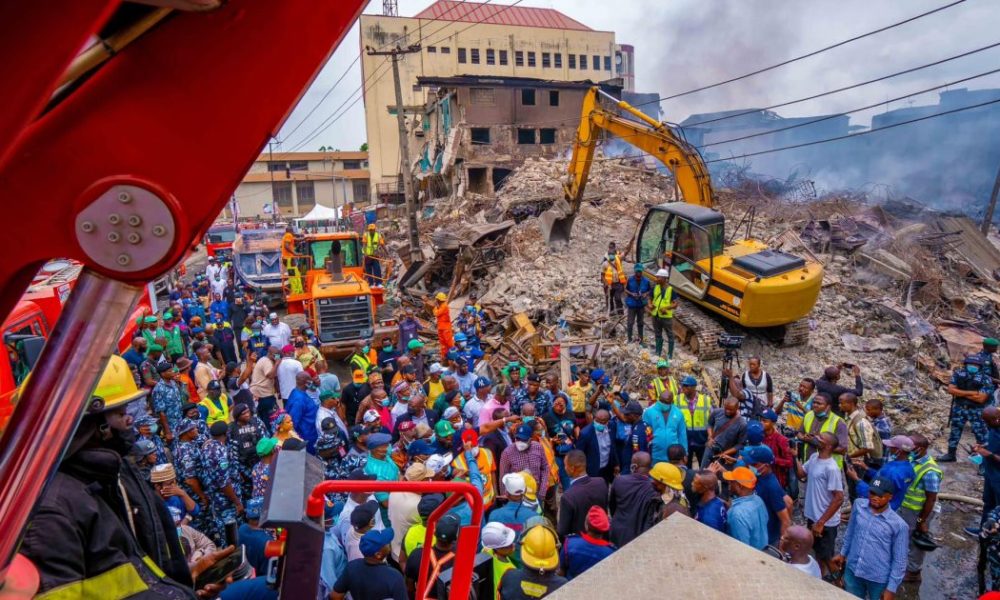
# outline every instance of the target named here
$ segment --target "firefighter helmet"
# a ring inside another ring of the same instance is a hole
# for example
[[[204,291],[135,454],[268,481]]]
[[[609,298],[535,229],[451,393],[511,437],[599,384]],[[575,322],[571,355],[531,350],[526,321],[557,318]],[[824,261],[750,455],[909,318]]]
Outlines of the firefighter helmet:
[[[553,571],[558,567],[559,561],[557,538],[551,528],[543,524],[537,524],[525,531],[521,540],[521,557],[524,565],[537,570]]]
[[[87,414],[96,414],[120,407],[128,403],[143,397],[147,394],[147,390],[140,390],[136,384],[127,362],[119,356],[112,355],[109,360],[93,394],[87,410]]]

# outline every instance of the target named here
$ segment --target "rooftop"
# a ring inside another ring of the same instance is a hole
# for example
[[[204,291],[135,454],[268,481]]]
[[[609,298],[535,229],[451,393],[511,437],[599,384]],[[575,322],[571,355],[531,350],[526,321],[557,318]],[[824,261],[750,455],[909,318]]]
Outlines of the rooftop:
[[[568,30],[589,31],[594,30],[556,10],[548,8],[526,7],[451,0],[439,0],[413,17],[415,18],[531,27],[551,28]]]
[[[368,153],[360,151],[330,151],[326,152],[276,152],[272,153],[264,152],[258,157],[257,161],[302,161],[339,160],[364,160],[368,159]]]
[[[524,77],[504,77],[477,75],[460,75],[449,77],[433,77],[417,76],[418,85],[427,86],[450,87],[477,86],[551,88],[574,89],[588,89],[596,85],[609,92],[615,93],[621,90],[620,80],[612,80],[604,82],[594,82],[590,80],[568,81],[552,80]]]

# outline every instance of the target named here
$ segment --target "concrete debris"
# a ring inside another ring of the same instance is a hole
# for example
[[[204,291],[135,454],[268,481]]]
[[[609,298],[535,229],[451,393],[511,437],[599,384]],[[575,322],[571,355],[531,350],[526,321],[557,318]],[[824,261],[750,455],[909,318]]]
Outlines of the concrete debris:
[[[898,337],[887,334],[880,335],[876,338],[868,338],[848,333],[843,333],[841,338],[845,347],[854,352],[871,352],[897,350],[902,343]]]

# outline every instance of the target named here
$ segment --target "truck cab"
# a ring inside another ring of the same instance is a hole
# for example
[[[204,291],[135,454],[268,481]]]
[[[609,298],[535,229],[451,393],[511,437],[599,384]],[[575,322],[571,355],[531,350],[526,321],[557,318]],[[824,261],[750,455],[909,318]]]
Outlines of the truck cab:
[[[360,241],[360,237],[356,232],[313,233],[305,235],[297,246],[298,256],[283,270],[283,288],[289,314],[304,314],[320,342],[323,353],[336,356],[349,354],[356,341],[396,335],[395,323],[392,319],[379,320],[377,313],[384,300],[384,291],[380,288],[372,288],[364,278]]]
[[[233,256],[233,244],[236,238],[237,233],[235,224],[231,223],[224,223],[214,225],[209,229],[204,238],[204,243],[208,257],[216,257],[224,261],[231,261]]]

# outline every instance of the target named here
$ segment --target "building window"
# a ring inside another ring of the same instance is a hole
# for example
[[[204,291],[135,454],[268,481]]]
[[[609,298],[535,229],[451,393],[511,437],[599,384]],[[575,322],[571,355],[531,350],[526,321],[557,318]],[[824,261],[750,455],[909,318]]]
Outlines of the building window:
[[[287,163],[283,162],[267,162],[268,172],[278,172],[285,171],[287,167]]]
[[[550,53],[544,52],[546,53],[542,53],[542,68],[551,68],[551,57]]]
[[[486,49],[486,65],[495,65],[495,50],[491,49]]]
[[[582,71],[587,69],[587,55],[582,54],[580,55],[579,56],[579,67]]]
[[[567,55],[568,57],[568,68],[571,69],[576,69],[576,55],[571,53]]]
[[[499,63],[502,67],[508,65],[508,51],[504,50],[499,50]]]
[[[520,145],[524,145],[535,144],[535,129],[528,129],[518,128],[517,133],[517,143]]]
[[[344,160],[343,163],[343,169],[361,169],[362,165],[360,160]]]
[[[524,51],[515,51],[515,65],[519,67],[524,67]]]
[[[561,53],[555,53],[554,56],[554,67],[557,68],[562,68],[562,57]]]
[[[290,210],[292,209],[292,182],[284,181],[282,182],[272,182],[272,197],[275,204],[279,209],[284,208]]]
[[[458,63],[463,64],[467,63],[466,54],[466,49],[464,48],[458,48]]]
[[[535,52],[528,51],[528,67],[535,67],[536,65],[536,57]]]
[[[305,209],[309,209],[315,206],[316,202],[315,197],[315,189],[313,181],[298,181],[295,182],[298,207],[300,212],[304,212]]]
[[[611,58],[610,56],[606,56],[603,58],[604,62],[604,70],[610,72],[611,70]]]
[[[592,68],[595,70],[600,70],[600,56],[596,55],[593,56]]]
[[[474,88],[470,88],[470,104],[491,105],[495,104],[495,97],[494,88],[472,87]]]
[[[471,142],[473,145],[490,144],[490,129],[488,128],[471,128]]]
[[[353,202],[358,203],[366,203],[369,199],[369,182],[365,180],[357,180],[352,183],[353,191]]]
[[[440,51],[441,51],[442,54],[450,54],[452,48],[448,47],[441,47]],[[365,189],[367,189],[367,183],[365,183]]]
[[[555,90],[549,90],[549,106],[559,106],[559,91]]]
[[[291,171],[308,171],[308,161],[294,161],[288,163],[288,169]]]
[[[435,53],[437,52],[437,48],[434,46],[427,46],[427,52],[430,53]]]
[[[556,128],[543,128],[539,130],[539,144],[556,144]]]
[[[535,89],[521,89],[521,104],[525,106],[535,106]]]
[[[480,64],[480,56],[479,49],[473,48],[471,51],[471,64]]]

